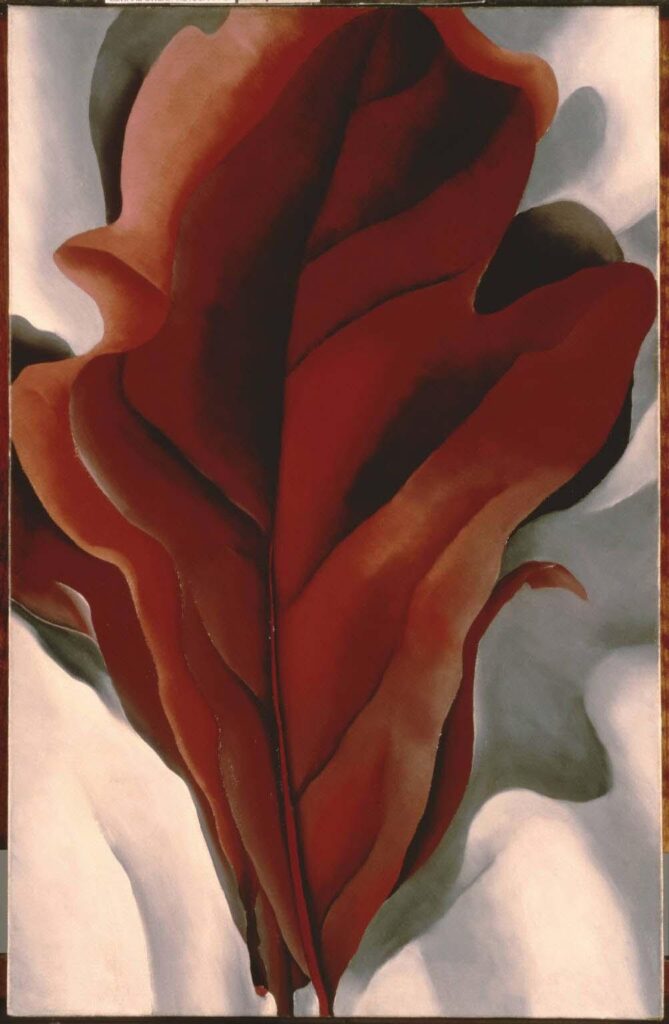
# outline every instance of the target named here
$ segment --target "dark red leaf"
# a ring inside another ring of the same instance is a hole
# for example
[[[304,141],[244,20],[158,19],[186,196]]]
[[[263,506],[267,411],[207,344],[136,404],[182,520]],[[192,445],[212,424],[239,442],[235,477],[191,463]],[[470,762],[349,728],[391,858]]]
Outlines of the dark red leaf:
[[[15,386],[14,432],[21,463],[68,551],[86,567],[75,579],[65,558],[52,564],[53,579],[82,592],[91,605],[95,632],[125,700],[147,689],[143,712],[158,746],[169,747],[208,806],[218,839],[241,888],[254,985],[272,990],[282,1011],[289,1011],[294,988],[311,978],[324,1013],[331,1009],[338,981],[374,914],[403,877],[425,859],[445,830],[465,787],[473,738],[470,703],[475,647],[493,608],[524,580],[539,586],[572,581],[565,570],[533,566],[494,591],[509,534],[601,450],[625,401],[638,348],[656,312],[654,282],[645,269],[625,264],[581,270],[485,315],[473,309],[477,287],[516,209],[540,135],[555,109],[554,79],[542,61],[497,50],[456,10],[279,9],[234,11],[212,37],[187,28],[171,42],[147,77],[128,122],[122,172],[123,211],[117,223],[71,240],[57,254],[61,267],[95,297],[105,318],[105,338],[88,356],[24,369]],[[30,598],[30,557],[19,585]],[[107,595],[104,575],[119,582]]]

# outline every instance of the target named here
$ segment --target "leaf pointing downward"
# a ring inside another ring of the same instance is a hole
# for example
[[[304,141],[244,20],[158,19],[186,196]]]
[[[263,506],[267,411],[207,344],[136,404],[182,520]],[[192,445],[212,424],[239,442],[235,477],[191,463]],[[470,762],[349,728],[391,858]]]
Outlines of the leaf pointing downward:
[[[331,1008],[338,981],[373,915],[402,878],[424,860],[445,830],[465,785],[471,739],[461,709],[472,680],[472,649],[498,579],[504,546],[514,529],[602,448],[627,394],[637,350],[655,312],[654,282],[646,270],[626,264],[584,270],[486,316],[474,313],[475,290],[514,212],[529,171],[535,142],[554,106],[554,82],[542,62],[497,51],[455,11],[333,9],[234,11],[211,38],[187,29],[172,41],[146,79],[128,124],[122,174],[124,209],[116,224],[71,240],[58,255],[62,267],[97,298],[106,320],[105,338],[89,356],[24,369],[15,386],[14,430],[21,463],[52,520],[87,556],[122,573],[153,669],[151,679],[185,771],[206,803],[241,893],[256,984],[267,983],[287,1011],[294,988],[311,978],[324,1012]],[[93,581],[88,596],[103,652],[122,644]],[[507,587],[523,581],[577,586],[565,570],[530,567]]]

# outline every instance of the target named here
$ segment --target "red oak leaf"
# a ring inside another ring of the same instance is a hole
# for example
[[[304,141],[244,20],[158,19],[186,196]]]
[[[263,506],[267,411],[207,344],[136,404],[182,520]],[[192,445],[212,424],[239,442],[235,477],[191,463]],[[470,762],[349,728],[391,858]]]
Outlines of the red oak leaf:
[[[53,580],[87,597],[93,628],[120,692],[144,728],[201,795],[242,897],[254,979],[287,1012],[295,988],[311,978],[324,1013],[330,1011],[339,979],[374,914],[400,881],[430,855],[457,809],[469,772],[472,743],[471,692],[477,643],[492,615],[522,585],[580,587],[563,568],[532,564],[498,585],[502,554],[510,533],[600,451],[627,395],[637,350],[655,314],[655,283],[645,269],[625,264],[592,268],[533,291],[497,312],[481,315],[473,309],[477,286],[516,210],[540,135],[556,107],[554,79],[541,60],[498,50],[458,10],[285,9],[234,11],[213,36],[186,28],[169,44],[145,80],[128,122],[122,168],[123,211],[117,223],[71,239],[56,255],[63,270],[96,298],[105,319],[104,340],[87,356],[25,368],[14,387],[14,436],[21,464],[49,516],[41,584],[27,555],[16,584],[25,601],[55,618]],[[62,612],[66,624],[89,629],[70,607]]]

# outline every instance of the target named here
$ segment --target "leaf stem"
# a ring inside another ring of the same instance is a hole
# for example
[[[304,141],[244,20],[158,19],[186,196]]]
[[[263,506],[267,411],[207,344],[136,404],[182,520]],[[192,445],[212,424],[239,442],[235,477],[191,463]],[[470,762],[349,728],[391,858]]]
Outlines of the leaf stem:
[[[269,601],[271,678],[272,700],[277,732],[281,795],[282,793],[284,823],[295,906],[309,974],[317,996],[320,1016],[331,1016],[331,1002],[326,987],[315,943],[313,925],[307,900],[298,832],[288,767],[288,758],[279,683],[278,654],[278,637],[274,575],[274,551],[272,542],[269,551],[268,574],[268,597]]]

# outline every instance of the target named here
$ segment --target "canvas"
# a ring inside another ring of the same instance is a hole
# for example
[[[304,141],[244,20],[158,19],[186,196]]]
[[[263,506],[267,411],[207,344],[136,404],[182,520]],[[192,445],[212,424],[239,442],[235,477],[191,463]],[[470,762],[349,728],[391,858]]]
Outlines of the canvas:
[[[657,10],[650,8],[471,9],[405,6],[14,8],[10,10],[10,284],[13,396],[9,1012],[16,1015],[274,1015],[647,1018],[661,1015],[660,726],[657,627]]]

